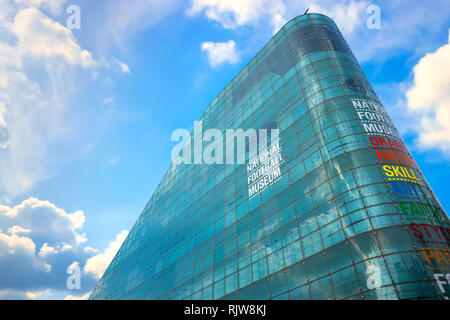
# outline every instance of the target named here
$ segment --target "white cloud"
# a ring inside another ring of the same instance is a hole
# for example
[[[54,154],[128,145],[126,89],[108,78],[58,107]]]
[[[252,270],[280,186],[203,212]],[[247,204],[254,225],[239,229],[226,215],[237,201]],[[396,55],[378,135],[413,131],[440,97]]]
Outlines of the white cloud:
[[[71,65],[80,65],[85,68],[96,66],[91,54],[86,50],[81,49],[70,30],[47,16],[38,9],[34,7],[29,7],[18,12],[10,29],[18,39],[17,51],[27,58],[60,58],[65,62]]]
[[[12,199],[34,187],[37,183],[52,176],[61,164],[82,154],[82,140],[91,135],[94,130],[86,130],[91,119],[79,119],[94,112],[84,107],[86,99],[83,98],[83,85],[98,76],[100,70],[112,68],[115,72],[125,74],[130,73],[130,68],[126,63],[110,57],[94,59],[93,55],[78,42],[71,30],[47,14],[62,11],[65,0],[0,0],[0,199]],[[115,2],[103,1],[99,6],[85,7],[107,15],[104,20],[109,29],[102,33],[95,33],[102,28],[94,28],[94,36],[98,39],[112,42],[107,33],[114,37],[124,34],[129,35],[128,30],[134,30],[131,26],[136,24],[137,30],[147,25],[149,13],[153,9],[170,7],[167,1],[138,2],[135,7],[128,1],[119,1]],[[153,13],[155,21],[159,19],[156,9]],[[65,21],[65,17],[59,20]]]
[[[447,154],[450,154],[450,53],[450,28],[449,31],[449,42],[434,52],[426,55],[421,59],[413,69],[414,77],[414,83],[407,93],[408,109],[411,115],[420,118],[415,128],[418,135],[418,145],[423,149],[437,148]]]
[[[47,201],[31,198],[13,207],[0,205],[0,299],[35,299],[49,294],[53,291],[63,293],[67,290],[66,281],[70,274],[66,271],[77,266],[84,266],[84,272],[81,278],[81,288],[76,294],[72,293],[65,298],[70,299],[85,299],[90,295],[86,291],[91,289],[104,272],[128,234],[128,231],[121,231],[103,252],[99,254],[99,250],[85,245],[86,237],[81,233],[84,223],[84,214],[81,210],[70,213]],[[3,230],[8,230],[5,234]]]
[[[78,232],[82,227],[85,221],[85,217],[83,211],[77,211],[73,213],[68,213],[64,210],[47,201],[42,201],[35,198],[29,198],[13,208],[6,206],[0,206],[0,227],[11,231],[14,235],[19,231],[27,230],[27,236],[41,241],[41,245],[51,247],[57,245],[78,245],[86,240],[85,235]]]
[[[34,243],[30,238],[24,237],[20,237],[16,235],[11,235],[0,233],[0,270],[4,271],[4,269],[11,271],[11,267],[18,272],[25,269],[29,272],[48,273],[51,271],[51,265],[44,260],[36,256],[36,247]],[[17,276],[9,274],[10,277]]]
[[[218,21],[224,28],[231,29],[253,22],[262,16],[264,0],[234,0],[230,1],[212,0],[192,0],[191,6],[186,13],[189,15],[195,15],[204,11],[205,14],[208,19]]]
[[[288,0],[233,0],[229,1],[215,0],[192,0],[191,5],[187,11],[188,16],[193,16],[202,13],[210,20],[217,21],[226,29],[235,29],[243,26],[269,22],[275,34],[288,20],[301,14],[309,7],[309,12],[326,14],[335,19],[342,29],[344,33],[353,31],[357,26],[361,25],[365,18],[364,13],[368,4],[364,1],[343,1],[339,3],[335,1],[325,0],[312,1],[300,0],[296,1]]]
[[[88,300],[90,296],[91,292],[89,292],[81,296],[76,296],[70,295],[66,296],[64,300]]]
[[[47,289],[38,291],[33,292],[29,292],[31,291],[26,292],[26,295],[29,300],[34,300],[38,299],[42,297],[49,296],[51,292],[49,289]]]
[[[117,60],[118,66],[119,64],[120,69],[122,72],[123,73],[130,73],[130,69],[128,65],[122,62]]]
[[[130,72],[130,67],[125,63],[121,61],[117,58],[116,57],[112,57],[109,61],[102,60],[101,63],[101,65],[105,66],[107,68],[111,68],[116,70],[124,74],[129,74]]]
[[[101,1],[97,10],[99,14],[98,19],[102,19],[102,22],[98,29],[92,31],[95,33],[96,44],[101,51],[108,51],[111,46],[117,45],[125,49],[127,40],[136,34],[137,32],[145,30],[159,23],[165,18],[175,12],[182,4],[182,0],[154,0],[150,1],[134,0],[116,0],[114,1]]]
[[[73,68],[78,67],[93,70],[97,65],[90,52],[80,47],[70,30],[50,18],[34,6],[22,9],[11,2],[1,2],[0,9],[7,9],[8,15],[3,16],[0,33],[0,148],[6,149],[0,154],[0,192],[4,191],[5,197],[12,198],[30,189],[37,182],[48,177],[48,167],[56,165],[49,161],[48,155],[53,145],[72,137],[70,132],[74,120],[67,118],[66,103],[71,94],[71,84],[73,80]]]
[[[13,207],[5,206],[0,206],[0,230],[9,230],[5,233],[0,231],[0,290],[3,290],[3,295],[15,296],[25,298],[33,298],[29,293],[55,288],[59,290],[65,290],[66,271],[67,266],[74,261],[80,261],[84,262],[93,255],[80,246],[86,239],[84,235],[80,233],[84,223],[84,215],[82,211],[77,211],[73,213],[68,213],[64,210],[47,201],[42,201],[34,198],[30,198]],[[85,277],[85,284],[93,283],[94,277]]]
[[[4,149],[7,148],[9,139],[9,133],[6,127],[5,115],[6,113],[6,108],[3,103],[0,103],[0,149]],[[1,77],[0,80],[1,82]]]
[[[322,1],[318,3],[311,3],[309,10],[310,13],[319,13],[324,14],[328,16],[334,20],[339,27],[342,33],[349,34],[355,30],[355,29],[364,25],[368,16],[365,14],[369,3],[365,1],[352,1],[332,4],[328,1]]]
[[[8,233],[15,235],[18,234],[26,233],[30,233],[31,231],[30,229],[26,229],[19,226],[14,226],[9,228],[8,229]]]
[[[365,12],[360,13],[364,21],[361,27],[354,28],[351,34],[347,34],[347,39],[360,62],[368,61],[380,63],[385,60],[390,58],[393,54],[397,55],[406,52],[417,57],[423,56],[427,52],[436,47],[435,38],[435,34],[444,28],[448,28],[448,18],[450,10],[450,2],[446,0],[433,0],[431,5],[429,2],[417,0],[385,1],[379,3],[381,16],[381,29],[368,29],[365,22],[369,15]],[[344,29],[345,20],[337,24],[342,29]],[[439,10],[430,10],[430,6],[434,8],[439,8]],[[370,5],[369,1],[366,5]]]
[[[4,104],[0,104],[0,124],[1,126],[5,126],[6,128],[6,123],[4,115],[6,112],[6,106],[5,108]]]
[[[41,248],[39,252],[39,256],[45,258],[51,255],[54,255],[58,253],[58,252],[55,248],[50,246],[46,243],[44,243],[44,244]]]
[[[382,60],[387,58],[393,50],[408,50],[421,54],[425,53],[432,40],[429,35],[448,26],[448,13],[450,9],[450,2],[446,0],[434,0],[432,6],[441,10],[430,10],[430,3],[418,0],[388,1],[376,3],[380,7],[381,17],[381,29],[367,29],[366,22],[372,14],[367,13],[367,8],[374,3],[367,0],[314,0],[233,0],[229,1],[215,0],[191,0],[191,4],[187,11],[187,16],[205,15],[207,19],[218,22],[223,27],[227,29],[234,29],[247,26],[261,26],[266,29],[271,28],[274,33],[280,29],[287,21],[302,14],[309,8],[309,13],[319,13],[327,15],[335,21],[346,38],[361,63],[373,59]],[[418,39],[422,45],[417,47]]]
[[[109,247],[102,253],[92,257],[88,259],[84,268],[84,272],[93,274],[97,279],[100,279],[104,273],[122,244],[128,235],[128,231],[124,230],[117,235],[115,241],[110,242]]]
[[[60,252],[62,252],[69,251],[73,249],[73,246],[67,243],[62,243],[61,247],[60,248]]]
[[[231,0],[227,1],[219,0],[192,0],[191,5],[187,11],[188,16],[192,16],[204,12],[207,18],[219,22],[225,29],[234,29],[246,25],[254,24],[263,18],[269,16],[272,24],[275,28],[280,26],[280,21],[284,21],[283,17],[285,13],[285,5],[283,1],[279,0]]]
[[[10,289],[3,289],[5,290],[0,290],[0,300],[35,300],[39,298],[44,296],[48,296],[51,292],[49,290],[45,290],[33,292],[29,291],[25,291]]]
[[[93,255],[98,253],[98,250],[94,248],[88,246],[84,248],[84,251],[89,254]]]
[[[214,67],[226,63],[234,64],[240,61],[240,57],[238,52],[237,52],[235,43],[232,39],[227,42],[203,42],[201,46],[202,51],[206,51],[210,65]]]
[[[55,15],[61,13],[63,7],[62,7],[66,0],[15,0],[15,3],[19,5],[21,7],[31,7],[29,6],[39,7],[49,11],[51,13]]]

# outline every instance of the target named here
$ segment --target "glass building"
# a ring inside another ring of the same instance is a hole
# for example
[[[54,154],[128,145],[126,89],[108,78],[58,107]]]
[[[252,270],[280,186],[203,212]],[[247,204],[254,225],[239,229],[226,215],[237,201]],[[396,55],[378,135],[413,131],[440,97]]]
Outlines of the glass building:
[[[269,141],[277,148],[267,149],[266,158],[252,163],[246,147],[246,164],[172,164],[110,265],[91,295],[91,299],[447,299],[450,292],[450,237],[449,220],[334,22],[322,14],[306,14],[293,19],[282,28],[209,105],[202,117],[203,130],[213,127],[223,131],[230,128],[279,128],[279,139]],[[253,176],[268,161],[276,157],[280,160],[270,171]]]

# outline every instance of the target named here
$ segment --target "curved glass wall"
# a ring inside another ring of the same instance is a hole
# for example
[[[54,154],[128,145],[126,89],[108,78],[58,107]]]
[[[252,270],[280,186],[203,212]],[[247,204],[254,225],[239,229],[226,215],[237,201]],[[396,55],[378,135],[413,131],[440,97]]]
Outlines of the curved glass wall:
[[[301,15],[287,23],[211,103],[202,117],[203,129],[254,128],[279,128],[280,176],[260,191],[249,186],[247,165],[172,164],[111,264],[91,295],[91,299],[446,299],[450,292],[450,238],[449,219],[436,198],[334,22],[326,16],[315,14]]]

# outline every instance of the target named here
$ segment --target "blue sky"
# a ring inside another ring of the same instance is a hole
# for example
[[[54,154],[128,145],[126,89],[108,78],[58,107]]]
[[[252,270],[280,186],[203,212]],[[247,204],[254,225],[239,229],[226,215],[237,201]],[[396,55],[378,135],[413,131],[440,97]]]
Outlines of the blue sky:
[[[190,129],[209,103],[285,22],[307,10],[327,14],[335,20],[346,38],[444,208],[449,211],[450,145],[450,3],[445,0],[417,1],[239,0],[114,0],[0,0],[0,298],[57,299],[86,297],[132,226],[170,164],[170,152],[175,143],[170,140],[171,132],[178,128]],[[67,267],[73,264],[81,269],[81,290],[66,289]],[[66,22],[70,4],[80,7],[81,29],[69,29]],[[370,5],[379,6],[381,15],[381,29],[368,29],[366,21],[372,15],[366,11]]]

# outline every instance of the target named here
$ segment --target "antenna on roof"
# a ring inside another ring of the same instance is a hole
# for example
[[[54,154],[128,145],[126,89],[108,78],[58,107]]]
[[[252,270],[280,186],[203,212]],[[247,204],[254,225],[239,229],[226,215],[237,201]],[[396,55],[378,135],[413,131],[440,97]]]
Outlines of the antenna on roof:
[[[309,8],[305,11],[304,15],[306,15],[308,13],[309,9]]]

